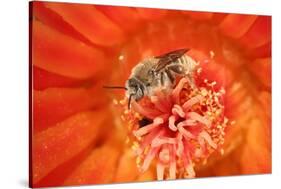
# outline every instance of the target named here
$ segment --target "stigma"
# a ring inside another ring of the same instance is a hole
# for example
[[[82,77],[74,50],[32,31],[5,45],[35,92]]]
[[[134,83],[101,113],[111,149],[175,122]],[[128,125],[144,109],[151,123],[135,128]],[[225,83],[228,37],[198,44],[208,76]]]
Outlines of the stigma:
[[[215,151],[223,152],[222,146],[224,142],[225,129],[228,124],[228,120],[224,115],[223,96],[225,92],[223,88],[218,91],[214,90],[215,81],[210,82],[206,79],[204,84],[199,87],[190,86],[188,78],[182,77],[178,81],[174,88],[170,89],[160,88],[151,96],[147,96],[137,102],[133,100],[131,103],[132,107],[129,111],[125,105],[126,99],[119,102],[124,105],[123,119],[129,123],[129,133],[131,134],[132,148],[136,155],[136,162],[141,173],[148,170],[153,163],[156,167],[157,177],[158,180],[182,178],[192,178],[196,177],[195,168],[196,164],[205,162],[211,154]]]

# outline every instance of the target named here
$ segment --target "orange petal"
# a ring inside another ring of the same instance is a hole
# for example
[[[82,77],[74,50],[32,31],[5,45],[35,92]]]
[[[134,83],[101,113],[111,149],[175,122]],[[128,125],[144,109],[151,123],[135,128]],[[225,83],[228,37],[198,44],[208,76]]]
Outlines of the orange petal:
[[[78,154],[90,144],[94,142],[100,134],[99,131],[103,126],[102,123],[106,117],[105,113],[102,111],[96,111],[94,112],[85,112],[77,114],[71,117],[64,121],[59,123],[45,131],[44,131],[33,136],[32,141],[32,164],[33,176],[32,180],[35,184],[45,176],[59,165],[70,159]]]
[[[201,52],[201,51],[191,49],[187,54],[192,57],[192,58],[198,62],[200,62],[200,66],[202,69],[201,73],[198,74],[195,79],[197,84],[199,85],[203,84],[205,79],[206,79],[210,82],[216,81],[216,85],[214,87],[215,90],[220,90],[222,86],[225,89],[230,85],[232,80],[233,80],[233,76],[229,69],[222,64],[217,63],[216,60],[211,58],[210,55],[206,55],[206,54]]]
[[[269,88],[271,88],[271,58],[263,58],[261,59],[255,59],[253,63],[248,65],[249,68],[252,73],[256,76],[259,81],[260,82],[265,86]]]
[[[156,172],[154,167],[152,167],[152,168],[148,170],[139,176],[137,179],[138,182],[153,181],[157,180],[156,179]]]
[[[134,32],[141,27],[142,21],[142,20],[138,14],[135,9],[128,7],[115,6],[101,5],[95,5],[96,9],[100,11],[111,19],[115,23],[121,28],[127,32]]]
[[[256,58],[260,58],[271,57],[272,47],[271,41],[266,44],[257,48],[253,49],[246,49],[246,52],[245,52],[249,57]]]
[[[41,2],[35,1],[37,2],[32,2],[32,12],[34,17],[39,20],[43,23],[53,28],[54,28],[62,33],[70,36],[74,38],[82,41],[87,44],[91,44],[91,42],[81,34],[73,28],[73,27],[63,20],[61,16],[55,12],[45,6],[45,4],[48,4],[48,2]]]
[[[216,28],[204,23],[193,22],[191,18],[190,20],[180,18],[175,20],[167,20],[164,28],[160,25],[158,30],[158,34],[154,36],[149,36],[154,39],[150,41],[156,41],[155,43],[161,41],[162,45],[158,46],[159,49],[163,49],[166,48],[170,50],[173,50],[177,48],[183,48],[196,49],[207,53],[211,50],[215,51],[216,49],[220,47],[220,41],[218,33]],[[158,36],[162,37],[159,39],[158,38]],[[205,42],[208,41],[208,43]]]
[[[136,157],[131,149],[129,149],[125,151],[119,161],[119,164],[115,175],[114,182],[130,182],[134,181],[137,177],[139,173],[136,162]]]
[[[226,92],[224,104],[225,106],[225,111],[224,109],[226,116],[230,119],[235,120],[245,113],[244,111],[245,111],[244,109],[240,109],[239,107],[241,104],[242,101],[244,103],[249,101],[249,93],[245,87],[242,86],[244,85],[240,82],[242,81],[235,81],[234,79],[232,85],[228,88]]]
[[[70,77],[81,79],[87,78],[92,76],[98,72],[101,68],[101,65],[105,62],[103,53],[97,49],[91,47],[86,45],[82,42],[76,40],[52,29],[46,26],[38,21],[34,20],[32,24],[33,29],[32,36],[32,63],[40,68],[44,69],[51,72],[65,76]]]
[[[96,144],[91,144],[88,146],[76,155],[63,163],[57,166],[56,168],[51,171],[43,178],[38,182],[33,185],[33,187],[37,188],[38,187],[50,187],[59,186],[63,185],[64,180],[74,171],[88,155],[92,152],[93,148]]]
[[[34,65],[32,69],[33,75],[33,88],[36,90],[43,90],[47,88],[54,87],[73,87],[79,85],[83,81],[63,76],[49,72],[45,70],[39,68],[35,66]]]
[[[58,122],[63,120],[69,116],[79,112],[87,110],[91,108],[96,107],[102,103],[103,103],[102,99],[93,98],[95,92],[95,96],[99,96],[99,88],[93,91],[93,92],[87,89],[81,88],[50,88],[43,91],[33,91],[33,116],[34,132],[38,132],[43,130],[49,127]]]
[[[157,20],[163,18],[168,12],[168,11],[163,9],[149,8],[136,8],[137,11],[140,16],[146,20]]]
[[[212,19],[213,13],[209,12],[204,12],[188,11],[182,11],[182,13],[188,15],[192,18],[198,20],[208,20]]]
[[[261,91],[258,97],[259,102],[261,103],[262,111],[258,113],[261,113],[261,116],[264,116],[268,119],[265,119],[266,124],[271,125],[272,105],[272,98],[271,91]],[[270,136],[271,134],[271,126],[270,128]],[[267,139],[271,140],[271,136]]]
[[[258,117],[257,119],[253,119],[249,125],[248,126],[249,131],[247,134],[246,142],[247,144],[243,150],[241,154],[241,170],[243,174],[258,174],[271,173],[271,144],[270,142],[271,138],[270,133],[270,129],[267,127],[270,127],[270,124],[262,122]]]
[[[118,75],[119,79],[117,79],[123,82],[121,83],[125,83],[126,79],[127,80],[131,73],[132,68],[141,60],[140,40],[137,37],[125,45],[124,46],[121,50],[120,55],[122,56],[122,60],[119,63],[121,64],[122,72],[124,74],[121,74],[122,78],[121,79]]]
[[[112,183],[118,160],[119,154],[120,156],[120,151],[112,144],[107,144],[95,150],[77,167],[77,169],[65,180],[64,185],[76,185],[89,184],[93,184]]]
[[[59,165],[54,169],[48,173],[45,177],[35,184],[34,183],[34,187],[50,187],[59,186],[63,185],[63,184],[67,177],[69,177],[74,170],[92,153],[93,149],[100,145],[104,141],[108,141],[108,137],[113,138],[112,136],[114,132],[112,129],[114,129],[112,122],[112,120],[108,119],[104,120],[101,125],[106,125],[106,127],[100,127],[98,133],[99,131],[99,135],[97,139],[96,139],[80,152],[78,153],[73,157]],[[111,133],[106,131],[111,130]]]
[[[212,20],[212,21],[215,25],[219,25],[224,19],[228,14],[226,13],[213,13]]]
[[[161,23],[157,23],[159,24],[148,24],[146,28],[146,32],[145,32],[141,34],[136,37],[139,41],[139,48],[142,55],[142,58],[149,57],[157,55],[159,55],[164,52],[168,52],[166,50],[170,48],[171,43],[170,41],[170,37],[167,33],[162,31],[167,31],[168,27],[166,27],[168,26]]]
[[[229,15],[225,17],[221,24],[219,26],[220,29],[223,34],[230,37],[234,38],[238,38],[243,36],[249,29],[255,21],[256,20],[258,16],[254,15],[249,15],[233,14],[229,14]]]
[[[108,18],[94,7],[93,5],[81,4],[57,3],[49,3],[45,6],[62,16],[63,19],[71,25],[93,43],[104,46],[110,46],[115,45],[121,43],[124,39],[124,35],[120,28],[115,24]]]
[[[241,44],[242,44],[248,48],[252,48],[251,49],[260,47],[266,44],[271,41],[271,16],[259,16],[253,24],[247,33],[239,40]]]

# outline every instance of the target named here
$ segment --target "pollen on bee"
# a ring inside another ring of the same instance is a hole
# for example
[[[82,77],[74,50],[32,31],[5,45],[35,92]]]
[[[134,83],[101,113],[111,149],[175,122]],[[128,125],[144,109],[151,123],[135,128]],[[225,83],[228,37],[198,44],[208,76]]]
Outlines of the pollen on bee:
[[[136,162],[141,172],[145,171],[155,162],[157,175],[158,179],[190,178],[195,177],[195,165],[207,163],[208,158],[215,150],[223,154],[222,146],[224,142],[225,128],[229,125],[229,121],[224,115],[222,100],[223,96],[222,89],[218,93],[212,86],[216,84],[216,81],[210,82],[205,78],[203,85],[199,87],[191,87],[186,78],[181,78],[172,90],[167,90],[163,89],[156,91],[154,95],[140,100],[131,102],[132,107],[129,111],[126,104],[123,105],[123,115],[130,124],[129,128],[133,142],[131,147],[136,153]],[[152,121],[146,125],[139,125],[139,120],[144,118]],[[124,102],[127,102],[126,96]]]

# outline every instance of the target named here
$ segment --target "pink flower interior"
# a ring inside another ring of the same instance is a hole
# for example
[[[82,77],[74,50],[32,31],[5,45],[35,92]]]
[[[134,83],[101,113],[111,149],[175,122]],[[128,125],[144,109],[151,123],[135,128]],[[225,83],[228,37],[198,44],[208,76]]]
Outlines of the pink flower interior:
[[[129,121],[132,134],[133,134],[133,148],[136,152],[138,165],[141,172],[148,170],[152,163],[156,163],[157,176],[158,180],[182,178],[191,178],[195,177],[195,173],[194,168],[195,164],[206,161],[212,152],[216,150],[224,151],[221,148],[224,141],[224,130],[228,122],[227,118],[224,115],[223,97],[224,91],[222,87],[218,92],[214,90],[215,82],[208,82],[207,80],[199,87],[191,87],[186,78],[181,78],[173,89],[158,89],[153,96],[145,97],[138,102],[132,101],[132,110],[125,109],[123,119]],[[142,119],[149,120],[145,125],[139,124]],[[120,104],[124,104],[124,109],[127,101],[122,100]]]

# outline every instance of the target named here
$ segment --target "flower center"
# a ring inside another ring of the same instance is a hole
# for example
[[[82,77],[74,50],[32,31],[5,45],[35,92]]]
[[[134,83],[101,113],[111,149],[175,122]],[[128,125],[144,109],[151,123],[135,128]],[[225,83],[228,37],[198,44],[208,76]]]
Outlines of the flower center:
[[[157,166],[157,175],[158,179],[172,179],[184,177],[195,177],[194,162],[201,162],[206,160],[214,150],[218,150],[224,142],[224,130],[227,125],[227,120],[224,116],[223,95],[225,90],[215,91],[213,87],[214,83],[206,82],[197,87],[191,87],[187,78],[182,77],[177,84],[172,90],[163,88],[156,90],[154,95],[145,97],[138,102],[132,100],[132,110],[128,110],[126,104],[128,100],[127,98],[119,103],[124,104],[124,119],[130,123],[131,132],[135,135],[132,139],[134,141],[136,155],[138,156],[139,167],[142,172],[146,171],[154,159]]]

